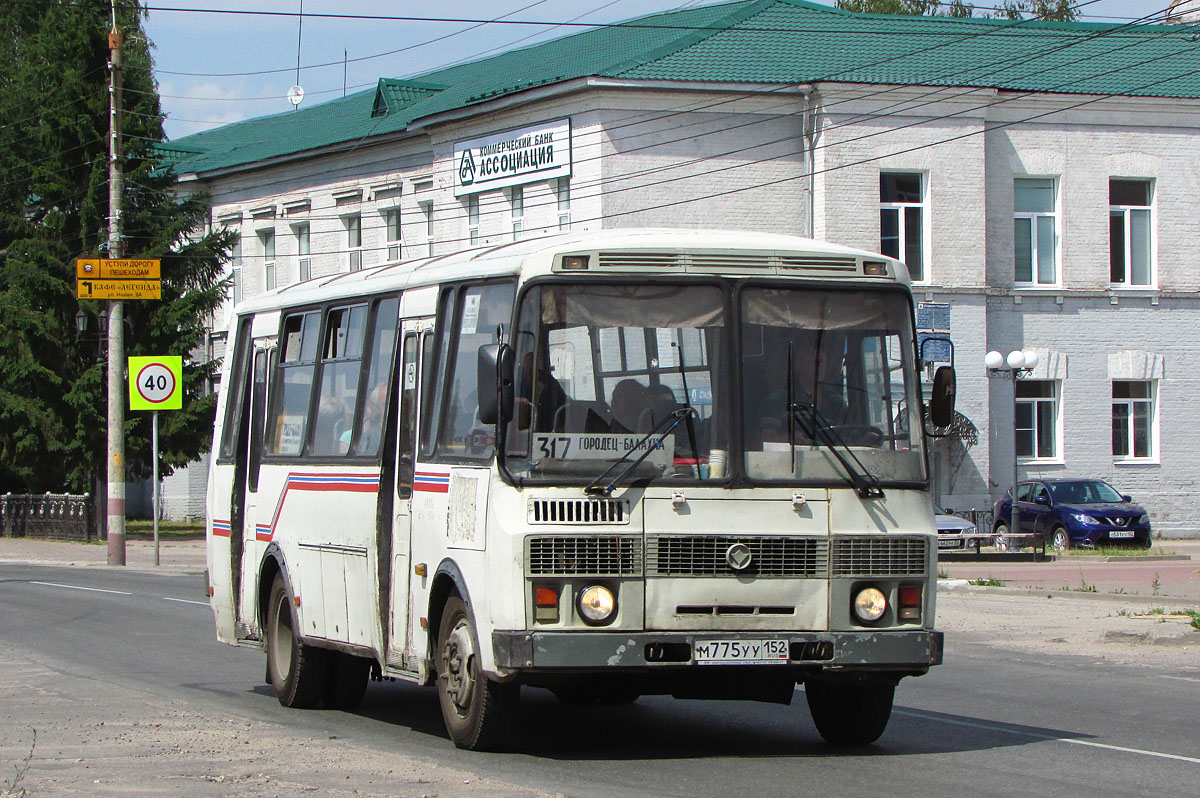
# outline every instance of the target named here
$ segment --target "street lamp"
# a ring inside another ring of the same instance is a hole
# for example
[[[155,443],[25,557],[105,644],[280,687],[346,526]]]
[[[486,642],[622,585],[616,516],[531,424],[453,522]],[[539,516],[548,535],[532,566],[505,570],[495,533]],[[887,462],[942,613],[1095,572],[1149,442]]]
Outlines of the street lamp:
[[[1000,351],[992,350],[985,355],[984,363],[990,377],[1010,380],[1013,384],[1013,401],[1014,423],[1013,442],[1014,446],[1013,463],[1012,504],[1009,535],[1019,535],[1019,510],[1017,500],[1017,489],[1019,480],[1018,469],[1018,446],[1015,418],[1016,381],[1029,376],[1038,363],[1038,354],[1031,350],[1013,350],[1005,357]],[[1008,541],[996,540],[997,545],[1008,549]]]

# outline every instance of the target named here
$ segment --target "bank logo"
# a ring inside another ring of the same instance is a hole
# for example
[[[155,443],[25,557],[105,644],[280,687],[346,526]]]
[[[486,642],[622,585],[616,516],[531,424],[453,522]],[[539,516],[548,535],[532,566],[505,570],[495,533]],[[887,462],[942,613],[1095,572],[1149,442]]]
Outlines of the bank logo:
[[[461,185],[471,185],[475,180],[476,168],[471,148],[466,148],[463,152],[458,171]]]

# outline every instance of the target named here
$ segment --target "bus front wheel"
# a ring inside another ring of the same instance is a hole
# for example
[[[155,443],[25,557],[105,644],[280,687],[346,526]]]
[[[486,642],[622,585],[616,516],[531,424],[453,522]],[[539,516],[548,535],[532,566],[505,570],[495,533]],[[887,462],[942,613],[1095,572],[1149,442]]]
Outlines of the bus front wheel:
[[[289,708],[315,708],[321,699],[325,684],[328,657],[325,651],[302,643],[296,631],[297,624],[289,594],[281,575],[276,575],[270,595],[267,618],[266,640],[268,676],[280,703]]]
[[[467,605],[457,596],[451,596],[445,605],[439,627],[437,655],[437,682],[440,707],[446,728],[456,747],[472,750],[494,750],[502,745],[508,736],[516,713],[519,690],[519,685],[508,685],[489,680],[481,671],[477,636]]]
[[[844,746],[861,746],[873,743],[882,735],[889,721],[893,703],[894,685],[872,685],[838,684],[810,681],[805,683],[805,693],[813,720],[821,736],[831,745]]]

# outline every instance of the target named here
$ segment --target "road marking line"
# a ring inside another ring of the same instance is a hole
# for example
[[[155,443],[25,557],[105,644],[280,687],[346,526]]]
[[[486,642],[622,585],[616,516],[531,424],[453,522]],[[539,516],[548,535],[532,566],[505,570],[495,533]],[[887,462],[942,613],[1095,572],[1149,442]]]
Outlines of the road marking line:
[[[205,606],[210,606],[209,602],[205,601],[203,602],[199,601],[189,600],[167,597],[163,597],[163,600],[171,601],[175,602],[193,604]]]
[[[1162,678],[1181,680],[1191,682],[1200,683],[1200,678],[1170,675],[1162,675]]]
[[[1115,751],[1200,764],[1200,758],[1119,746],[1051,735],[1040,734],[1035,732],[1015,730],[996,725],[955,720],[919,713],[896,710],[892,713],[916,718],[983,730],[995,731],[1042,740],[1067,743]]]
[[[130,592],[95,588],[36,581],[31,581],[31,584],[87,591],[123,595],[134,595]]]

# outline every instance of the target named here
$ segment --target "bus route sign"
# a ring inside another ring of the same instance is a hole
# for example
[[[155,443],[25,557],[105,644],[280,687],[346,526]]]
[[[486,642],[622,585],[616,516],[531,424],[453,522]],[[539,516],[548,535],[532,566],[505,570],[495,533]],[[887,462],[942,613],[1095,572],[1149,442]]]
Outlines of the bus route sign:
[[[130,410],[178,410],[182,408],[182,356],[139,356],[128,358]]]

